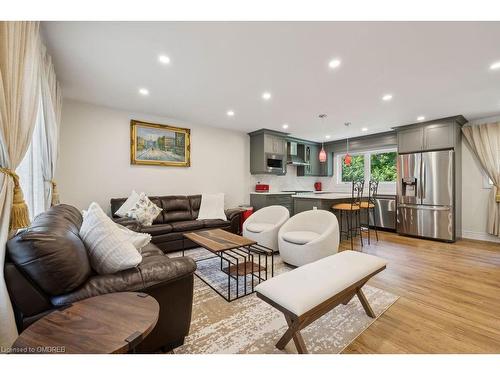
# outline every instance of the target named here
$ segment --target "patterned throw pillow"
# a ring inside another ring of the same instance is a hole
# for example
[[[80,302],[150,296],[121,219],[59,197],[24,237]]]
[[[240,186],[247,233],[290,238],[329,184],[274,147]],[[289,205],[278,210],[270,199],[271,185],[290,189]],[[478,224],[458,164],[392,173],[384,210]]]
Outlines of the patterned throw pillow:
[[[147,226],[151,225],[157,216],[161,213],[162,209],[153,203],[145,194],[146,193],[141,193],[138,200],[132,208],[127,212],[127,216],[137,220],[143,225]]]

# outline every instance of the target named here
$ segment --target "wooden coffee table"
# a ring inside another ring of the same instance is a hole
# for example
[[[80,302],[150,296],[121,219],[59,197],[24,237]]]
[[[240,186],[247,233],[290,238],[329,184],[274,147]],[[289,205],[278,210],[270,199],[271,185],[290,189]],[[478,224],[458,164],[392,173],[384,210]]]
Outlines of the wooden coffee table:
[[[54,311],[35,322],[23,331],[12,346],[12,353],[31,353],[35,354],[48,353],[52,354],[69,353],[77,354],[126,353],[132,351],[153,329],[157,322],[159,314],[159,304],[154,298],[144,293],[128,292],[101,295],[82,300]]]
[[[254,286],[263,281],[267,280],[269,272],[268,258],[270,258],[270,272],[271,278],[274,274],[274,253],[272,249],[265,247],[250,239],[226,231],[221,229],[212,229],[186,233],[183,236],[214,254],[214,256],[196,260],[197,263],[218,257],[220,260],[220,271],[227,275],[227,292],[223,294],[213,285],[197,271],[195,274],[199,278],[227,301],[230,302],[254,292]],[[231,295],[231,280],[234,280],[236,287],[235,292]],[[240,292],[240,277],[243,286]],[[185,255],[184,244],[183,240],[183,249],[182,254]],[[250,286],[246,285],[251,281]]]

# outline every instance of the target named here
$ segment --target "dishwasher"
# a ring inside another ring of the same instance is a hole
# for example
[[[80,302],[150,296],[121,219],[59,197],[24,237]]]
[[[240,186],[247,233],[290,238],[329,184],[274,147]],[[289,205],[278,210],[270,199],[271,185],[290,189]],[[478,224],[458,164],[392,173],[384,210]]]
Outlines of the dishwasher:
[[[386,196],[378,195],[375,199],[375,210],[376,220],[374,220],[373,210],[370,210],[370,226],[375,226],[381,229],[392,231],[396,231],[396,196]]]

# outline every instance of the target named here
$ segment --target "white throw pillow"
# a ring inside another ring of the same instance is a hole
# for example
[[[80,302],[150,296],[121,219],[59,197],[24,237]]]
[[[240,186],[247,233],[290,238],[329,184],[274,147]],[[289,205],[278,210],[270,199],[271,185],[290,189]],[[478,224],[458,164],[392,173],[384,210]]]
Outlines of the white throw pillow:
[[[115,223],[120,230],[126,235],[129,241],[133,244],[136,249],[140,252],[143,247],[150,243],[152,236],[147,233],[141,233],[133,231],[126,227],[118,223]],[[86,210],[82,210],[82,217],[84,218],[87,212]]]
[[[152,238],[150,234],[146,233],[141,233],[133,231],[124,226],[117,223],[115,223],[120,230],[126,235],[129,241],[133,244],[136,249],[140,252],[143,247],[150,243],[151,239]]]
[[[135,267],[142,261],[142,256],[129,239],[117,226],[103,211],[97,203],[93,202],[89,207],[83,219],[79,234],[88,251],[91,264],[94,270],[100,274],[112,274],[127,269]]]
[[[135,219],[145,226],[150,226],[159,214],[161,213],[162,209],[156,205],[147,197],[145,193],[141,193],[138,200],[132,208],[128,211],[127,216]]]
[[[223,192],[218,194],[202,194],[201,203],[197,220],[212,219],[218,219],[227,220],[224,210],[224,196]]]
[[[126,217],[128,212],[136,203],[139,199],[139,195],[134,189],[131,194],[118,210],[114,214],[120,217]]]

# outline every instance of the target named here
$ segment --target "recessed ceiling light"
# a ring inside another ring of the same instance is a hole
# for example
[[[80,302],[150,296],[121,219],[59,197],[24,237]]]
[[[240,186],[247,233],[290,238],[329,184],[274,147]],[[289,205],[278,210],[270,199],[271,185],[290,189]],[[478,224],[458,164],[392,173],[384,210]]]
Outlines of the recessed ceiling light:
[[[262,99],[266,100],[270,100],[272,95],[271,94],[270,92],[264,92],[262,95]]]
[[[289,125],[287,124],[283,124],[282,127],[284,129],[288,129]]]
[[[235,114],[236,113],[232,110],[228,110],[226,114],[228,115],[226,116],[233,117]]]
[[[165,65],[170,63],[170,58],[168,56],[164,55],[159,55],[158,57],[158,61],[163,64],[165,64]]]
[[[419,116],[418,118],[417,116],[417,121],[424,121],[425,119],[425,117],[423,116]]]
[[[326,139],[330,139],[331,136],[329,135],[325,135],[325,136]]]
[[[391,94],[387,94],[383,96],[382,99],[382,100],[386,101],[390,101],[393,97]]]
[[[140,94],[144,96],[150,95],[149,94],[149,90],[145,88],[140,88],[139,91]]]
[[[492,63],[490,66],[490,70],[495,70],[500,69],[500,61],[499,61]]]
[[[340,66],[341,64],[341,60],[337,59],[334,59],[330,61],[329,64],[328,64],[331,69],[334,69]]]
[[[364,127],[360,130],[363,132],[369,131],[368,130],[368,128],[366,127]]]

